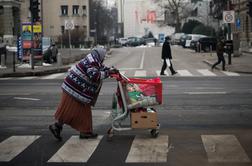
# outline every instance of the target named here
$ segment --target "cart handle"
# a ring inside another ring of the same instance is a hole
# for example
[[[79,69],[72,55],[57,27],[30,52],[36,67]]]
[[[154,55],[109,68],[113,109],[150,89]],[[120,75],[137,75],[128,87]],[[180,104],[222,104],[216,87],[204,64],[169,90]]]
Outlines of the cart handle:
[[[125,82],[129,81],[129,78],[123,74],[119,72],[115,74],[110,74],[110,77],[114,78],[118,81],[127,81]]]

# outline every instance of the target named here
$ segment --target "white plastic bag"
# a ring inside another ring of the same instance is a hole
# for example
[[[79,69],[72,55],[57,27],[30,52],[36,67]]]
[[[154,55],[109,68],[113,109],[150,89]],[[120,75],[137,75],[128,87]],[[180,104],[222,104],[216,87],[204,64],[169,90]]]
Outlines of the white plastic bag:
[[[170,59],[168,58],[166,59],[165,59],[167,66],[170,67],[171,66]]]

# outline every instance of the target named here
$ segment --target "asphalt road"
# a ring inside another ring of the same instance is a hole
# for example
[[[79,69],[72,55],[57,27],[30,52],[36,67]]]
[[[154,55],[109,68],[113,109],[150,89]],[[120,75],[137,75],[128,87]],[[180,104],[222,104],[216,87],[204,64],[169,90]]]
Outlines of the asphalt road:
[[[48,80],[38,79],[18,79],[0,80],[0,165],[20,165],[24,166],[45,165],[98,165],[103,166],[136,165],[153,165],[162,166],[166,165],[179,166],[189,165],[198,166],[216,166],[223,165],[250,166],[252,158],[252,89],[252,76],[228,76],[218,75],[218,76],[162,77],[163,87],[163,104],[155,107],[158,113],[158,120],[161,125],[159,137],[155,139],[151,138],[148,130],[136,130],[116,132],[111,142],[107,141],[106,132],[111,124],[110,112],[112,103],[112,96],[116,89],[117,84],[115,80],[109,79],[104,82],[97,104],[93,109],[93,118],[94,130],[101,136],[97,140],[83,143],[78,141],[78,133],[66,125],[63,133],[63,142],[57,142],[48,131],[48,125],[54,122],[53,115],[60,99],[62,79],[52,79]],[[147,58],[152,55],[159,56],[157,48],[145,52],[140,48],[127,54],[126,58],[119,63],[121,54],[115,54],[107,59],[105,63],[114,64],[120,64],[117,68],[126,68],[127,60],[135,57],[140,59],[144,56],[144,62],[137,60],[131,62],[132,66],[127,70],[134,71],[144,67],[140,70],[149,70],[146,64],[151,63],[154,70],[158,70],[160,61],[151,61]],[[173,59],[177,68],[186,68],[190,70],[207,67],[200,63],[191,54],[192,60],[184,64],[180,61],[187,55],[183,54],[183,50],[177,50],[174,55],[180,55]],[[25,141],[29,145],[8,161],[2,161],[17,150],[7,151],[12,148],[25,145]],[[60,155],[58,150],[65,147],[62,151],[69,151],[68,156]],[[75,153],[70,149],[78,147],[82,150]],[[88,147],[95,147],[92,152]],[[22,137],[21,145],[17,143]],[[83,149],[89,153],[82,153]],[[128,124],[127,118],[124,124]],[[119,51],[130,51],[124,49]]]

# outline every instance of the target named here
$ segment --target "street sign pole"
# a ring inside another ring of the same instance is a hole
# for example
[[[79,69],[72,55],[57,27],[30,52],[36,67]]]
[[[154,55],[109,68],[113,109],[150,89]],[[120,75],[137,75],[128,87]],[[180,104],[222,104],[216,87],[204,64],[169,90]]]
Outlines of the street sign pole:
[[[228,23],[228,41],[231,41],[231,23]],[[231,50],[228,50],[228,64],[231,65],[232,64],[231,59]],[[230,5],[231,1],[229,0],[226,2],[228,3],[227,6],[228,11],[230,11]]]
[[[70,47],[69,52],[71,58],[71,51],[72,53],[71,48],[72,50],[71,42],[71,38],[70,29],[68,29],[69,41],[69,49]]]
[[[33,37],[34,35],[34,31],[33,24],[34,26],[33,18],[33,14],[31,14],[31,48],[30,61],[31,69],[34,70],[34,47],[33,49],[34,45]]]
[[[70,31],[74,29],[74,24],[73,20],[69,21],[70,20],[65,20],[65,29],[68,30],[69,42],[69,53],[71,57],[72,48],[71,43],[71,36]]]

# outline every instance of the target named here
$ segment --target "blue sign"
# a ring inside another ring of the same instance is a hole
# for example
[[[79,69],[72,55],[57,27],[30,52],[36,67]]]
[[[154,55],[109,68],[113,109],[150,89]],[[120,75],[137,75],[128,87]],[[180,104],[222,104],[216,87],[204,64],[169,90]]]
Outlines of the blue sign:
[[[22,60],[23,56],[22,51],[22,41],[21,37],[18,37],[17,44],[17,58],[20,60]]]
[[[159,41],[160,43],[164,43],[165,39],[165,34],[161,33],[160,33],[158,37],[159,37]]]
[[[240,28],[240,19],[239,17],[236,21],[236,27],[239,28]]]

